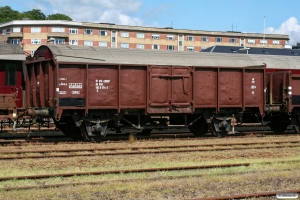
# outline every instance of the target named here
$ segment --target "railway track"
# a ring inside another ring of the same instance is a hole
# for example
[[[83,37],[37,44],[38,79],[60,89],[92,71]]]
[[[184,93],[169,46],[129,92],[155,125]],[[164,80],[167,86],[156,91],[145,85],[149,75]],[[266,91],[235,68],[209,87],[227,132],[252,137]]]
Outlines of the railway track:
[[[85,172],[64,173],[58,174],[40,174],[34,175],[20,176],[0,177],[0,181],[21,180],[28,179],[44,179],[56,177],[70,177],[75,176],[96,175],[118,174],[141,173],[147,173],[163,171],[176,171],[197,170],[203,169],[224,168],[239,167],[244,166],[248,167],[248,166],[256,164],[269,164],[293,162],[300,162],[299,160],[285,160],[287,161],[283,161],[277,162],[279,161],[271,162],[256,162],[252,163],[248,162],[244,163],[237,163],[231,164],[233,163],[223,164],[210,165],[188,166],[164,167],[162,168],[144,168],[136,169],[114,170],[97,171]]]
[[[69,138],[64,135],[58,136],[45,136],[23,137],[0,137],[0,146],[7,145],[33,145],[59,143],[63,143],[65,142],[69,144],[74,143],[74,144],[83,143],[89,143],[82,141],[74,141],[70,138]],[[156,133],[149,135],[135,135],[135,139],[140,141],[144,140],[159,141],[178,139],[192,140],[203,139],[219,139],[209,134],[199,137],[194,136],[192,133],[186,132],[181,132],[173,133]],[[268,131],[252,131],[250,132],[240,132],[236,134],[231,134],[225,137],[228,138],[237,138],[262,137],[275,136],[273,135],[280,136],[292,136],[299,135],[291,131],[281,134],[276,134],[272,132]],[[108,143],[124,141],[128,140],[129,134],[113,134],[115,135],[110,135],[104,138],[103,142],[110,142]]]
[[[129,182],[134,182],[143,180],[143,178],[129,178],[124,179],[118,179],[102,181],[97,181],[81,182],[77,182],[63,183],[57,184],[37,185],[26,186],[16,187],[10,187],[0,188],[0,192],[2,190],[6,191],[19,190],[41,189],[52,188],[57,188],[66,186],[70,186],[91,185],[97,185],[106,184],[114,182],[120,182],[124,183]],[[170,180],[171,179],[179,179],[188,178],[191,176],[189,175],[177,175],[175,176],[170,176],[166,177]],[[252,170],[254,171],[239,172],[239,174],[245,174],[259,172],[266,171],[266,172],[270,170],[268,170]],[[159,175],[158,177],[150,177],[146,179],[149,181],[155,181],[160,179]],[[227,175],[236,176],[230,172],[229,172],[225,172],[218,174],[221,175]],[[193,175],[193,177],[202,177],[205,175],[201,174],[197,174],[199,175]],[[278,171],[288,171],[289,169],[282,169]]]
[[[259,149],[282,148],[290,148],[299,147],[300,140],[292,140],[294,141],[258,142],[236,143],[210,144],[202,144],[184,145],[180,145],[148,146],[119,147],[115,148],[92,148],[70,149],[39,150],[9,151],[0,152],[4,156],[0,156],[0,160],[24,159],[43,158],[68,157],[91,156],[119,155],[127,155],[150,154],[175,153],[190,152],[200,152],[213,151],[238,150]],[[41,155],[21,155],[23,154],[43,154]],[[11,156],[11,154],[17,154],[17,156]],[[91,153],[81,153],[83,152],[93,152]],[[59,153],[68,153],[66,154],[58,154]],[[50,154],[55,152],[56,154]],[[6,156],[7,153],[10,156]]]

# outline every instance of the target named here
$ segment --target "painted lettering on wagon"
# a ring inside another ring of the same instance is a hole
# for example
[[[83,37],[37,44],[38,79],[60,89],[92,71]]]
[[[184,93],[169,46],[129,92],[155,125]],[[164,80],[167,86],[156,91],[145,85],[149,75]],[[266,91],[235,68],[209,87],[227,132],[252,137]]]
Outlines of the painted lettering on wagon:
[[[254,85],[255,83],[255,78],[252,78],[252,82],[251,80],[252,86],[251,84],[252,95],[256,94],[255,93],[256,86]]]
[[[69,83],[69,88],[72,89],[82,89],[82,83]]]
[[[106,85],[110,83],[110,80],[100,80],[96,79],[95,82],[95,88],[97,92],[100,90],[106,90],[108,89],[108,85]]]

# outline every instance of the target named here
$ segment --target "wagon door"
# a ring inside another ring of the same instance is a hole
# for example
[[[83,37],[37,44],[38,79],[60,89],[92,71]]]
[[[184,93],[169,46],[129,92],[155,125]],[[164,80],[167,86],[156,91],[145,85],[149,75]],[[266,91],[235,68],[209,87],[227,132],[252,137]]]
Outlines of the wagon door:
[[[192,108],[192,89],[190,67],[181,67],[159,66],[150,66],[148,69],[148,106],[148,113],[191,113],[193,109]]]

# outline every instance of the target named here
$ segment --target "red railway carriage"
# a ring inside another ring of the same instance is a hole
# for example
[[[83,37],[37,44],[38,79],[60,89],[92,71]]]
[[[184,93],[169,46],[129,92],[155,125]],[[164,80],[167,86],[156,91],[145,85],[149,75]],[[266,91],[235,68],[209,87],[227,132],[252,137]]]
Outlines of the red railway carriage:
[[[105,136],[107,127],[112,127],[116,129],[127,127],[138,129],[145,133],[149,133],[152,129],[177,128],[187,127],[196,135],[201,135],[206,133],[209,125],[214,135],[225,136],[231,128],[231,120],[236,117],[241,120],[244,111],[263,114],[265,107],[264,83],[265,79],[265,66],[261,61],[257,61],[246,55],[216,55],[209,53],[162,51],[66,46],[45,45],[38,48],[32,60],[26,63],[27,73],[26,78],[27,106],[32,108],[27,112],[33,116],[53,117],[57,125],[66,134],[75,139],[83,138],[90,141],[98,141]]]
[[[277,133],[284,132],[288,125],[292,125],[296,132],[300,133],[300,89],[299,85],[300,75],[300,49],[268,48],[261,48],[255,47],[247,48],[243,48],[236,46],[216,46],[211,47],[201,51],[204,52],[222,53],[241,54],[249,54],[252,59],[266,63],[266,81],[265,90],[267,95],[266,98],[266,110],[263,123],[268,123],[273,131]],[[256,116],[254,120],[258,120]]]
[[[286,130],[287,126],[291,125],[296,132],[300,133],[300,76],[300,56],[267,55],[248,55],[252,58],[256,60],[260,60],[265,63],[267,63],[266,74],[266,84],[265,88],[267,96],[266,97],[266,110],[264,118],[265,123],[268,123],[272,130],[276,133],[281,133]]]
[[[18,116],[18,109],[23,107],[23,93],[24,87],[23,70],[25,59],[25,55],[22,49],[19,45],[15,45],[3,43],[0,43],[0,121],[5,121],[9,119],[15,120]]]

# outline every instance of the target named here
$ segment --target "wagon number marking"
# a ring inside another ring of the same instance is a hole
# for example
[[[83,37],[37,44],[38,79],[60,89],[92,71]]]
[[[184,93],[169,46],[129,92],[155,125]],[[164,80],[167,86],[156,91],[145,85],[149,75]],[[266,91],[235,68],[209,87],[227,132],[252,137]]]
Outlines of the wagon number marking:
[[[108,85],[106,85],[110,83],[110,80],[100,80],[96,79],[95,82],[95,87],[97,92],[100,90],[107,90],[108,89]]]

